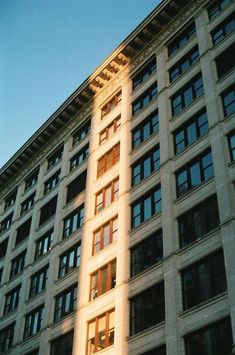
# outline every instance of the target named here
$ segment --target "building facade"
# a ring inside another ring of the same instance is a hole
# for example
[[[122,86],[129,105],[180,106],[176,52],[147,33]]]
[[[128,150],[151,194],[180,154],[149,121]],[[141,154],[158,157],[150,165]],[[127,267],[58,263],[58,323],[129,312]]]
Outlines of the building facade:
[[[234,69],[235,37],[235,2],[231,0],[204,1],[164,0],[91,75],[3,167],[0,173],[0,300],[0,354],[50,355],[90,355],[95,353],[113,355],[227,355],[235,353],[235,125],[235,73]]]

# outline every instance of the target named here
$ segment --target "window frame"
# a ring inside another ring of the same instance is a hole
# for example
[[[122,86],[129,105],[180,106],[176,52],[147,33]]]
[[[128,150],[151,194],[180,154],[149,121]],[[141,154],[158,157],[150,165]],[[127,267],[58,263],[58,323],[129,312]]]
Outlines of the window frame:
[[[152,101],[158,97],[158,84],[156,80],[150,87],[149,87],[140,95],[132,102],[132,117],[134,117],[139,113],[146,107],[151,104]],[[144,100],[147,99],[147,103],[144,103]],[[135,108],[136,104],[138,106],[136,110]]]
[[[2,329],[0,331],[0,351],[4,353],[6,351],[12,348],[13,347],[15,328],[15,322],[13,322],[11,323]],[[2,342],[1,340],[2,337]]]
[[[159,119],[158,108],[151,113],[139,124],[133,129],[132,130],[132,150],[136,149],[147,140],[155,133],[159,131]],[[148,134],[146,138],[145,136],[145,128],[149,125]],[[134,135],[138,132],[139,133],[136,140],[135,138],[134,140]],[[157,119],[156,124],[154,124],[154,120],[155,116]],[[138,144],[135,143],[138,142]]]
[[[21,284],[18,284],[18,285],[5,294],[5,300],[3,314],[4,316],[14,311],[18,308],[20,291],[21,287]]]
[[[61,169],[60,169],[56,171],[50,178],[45,181],[44,186],[44,195],[48,193],[57,186],[60,180]]]
[[[97,178],[101,177],[104,173],[111,169],[115,164],[119,162],[120,158],[120,142],[119,142],[116,144],[109,150],[100,158],[98,159],[97,164]]]
[[[47,157],[47,170],[51,169],[54,166],[62,160],[64,149],[64,147],[63,142],[59,147],[54,150],[54,152]]]
[[[101,111],[101,120],[116,107],[118,106],[118,105],[122,100],[122,90],[120,89],[109,99],[108,100],[103,106],[102,104]]]
[[[233,12],[230,14],[213,29],[210,33],[213,46],[215,46],[219,44],[220,43],[232,33],[235,31],[235,12]],[[234,27],[231,31],[229,30],[228,32],[227,26],[230,25],[232,24],[230,23],[234,23]]]
[[[36,246],[35,247],[35,252],[34,261],[40,260],[39,259],[50,251],[52,246],[53,236],[54,232],[53,228],[51,228],[39,238],[35,241]],[[45,243],[46,241],[46,248],[45,248]],[[46,252],[44,252],[45,250],[47,248]]]
[[[87,170],[84,170],[84,171],[69,183],[66,187],[66,204],[70,203],[71,201],[85,190],[86,186],[87,174]],[[75,189],[74,187],[75,184]]]
[[[63,253],[59,256],[59,262],[58,279],[60,279],[64,278],[67,274],[71,273],[74,269],[76,269],[80,267],[81,249],[81,243],[77,243]],[[70,258],[70,257],[73,252],[74,254],[72,261],[72,266],[70,266],[71,259]],[[65,262],[63,262],[63,261],[65,257]]]
[[[20,214],[21,216],[31,209],[34,206],[35,202],[36,191],[34,192],[21,203],[21,210]]]
[[[54,318],[54,323],[58,322],[65,318],[66,316],[70,314],[76,310],[77,300],[77,290],[78,286],[79,285],[75,284],[67,288],[55,296]],[[70,293],[69,302],[69,308],[66,312],[67,304],[66,306],[67,298],[67,297]]]
[[[231,1],[231,0],[222,1],[220,0],[216,0],[218,1],[214,1],[210,6],[209,5],[207,9],[208,17],[210,21],[212,20],[219,15],[221,11],[222,12],[226,7],[230,5]],[[215,8],[216,6],[216,12],[215,12],[211,14],[210,13],[210,9],[211,9]],[[225,6],[223,8],[223,2],[225,2]],[[226,3],[227,1],[227,5]]]
[[[62,239],[66,239],[68,238],[75,232],[80,228],[82,227],[84,218],[84,204],[81,205],[69,214],[63,219],[63,228]],[[76,226],[74,226],[74,217],[75,218],[75,222],[77,218]],[[70,223],[69,224],[66,228],[66,223]],[[67,229],[69,232],[69,234],[66,233]]]
[[[44,308],[44,304],[42,304],[42,305],[36,308],[25,315],[25,324],[24,329],[23,340],[29,339],[30,338],[41,332],[43,319]],[[36,324],[36,328],[35,326]]]
[[[184,28],[177,33],[175,37],[171,40],[169,42],[167,45],[168,53],[168,57],[170,58],[177,53],[184,47],[188,44],[191,39],[195,37],[197,33],[196,28],[195,22],[193,19],[193,21],[184,26]],[[174,46],[172,49],[171,47],[174,45]]]
[[[229,149],[231,162],[234,162],[235,160],[235,131],[233,131],[229,133],[228,136],[227,135]],[[231,138],[232,139],[234,140],[234,143],[232,144]]]
[[[9,229],[10,225],[11,226],[13,218],[13,212],[11,213],[1,221],[0,226],[0,234],[4,232]]]
[[[46,285],[48,277],[49,264],[48,264],[42,268],[32,275],[31,274],[30,280],[29,299],[31,299],[35,297],[37,295],[41,293],[46,289]]]
[[[77,167],[82,165],[88,158],[89,154],[89,143],[86,144],[86,145],[79,150],[76,154],[71,157],[70,162],[70,172],[74,171]]]
[[[121,125],[121,114],[120,114],[106,127],[101,131],[100,130],[99,137],[99,144],[100,146],[106,143],[107,139],[108,140],[120,129]],[[111,128],[113,128],[113,133],[111,129]],[[105,136],[102,138],[103,134]]]
[[[101,267],[90,275],[90,290],[89,301],[92,301],[116,287],[116,266],[117,262],[116,259],[114,259]],[[102,288],[106,288],[103,291]]]
[[[100,252],[107,247],[113,243],[117,240],[118,226],[118,217],[116,214],[116,216],[112,218],[107,222],[102,225],[97,229],[93,232],[93,238],[92,251],[92,255],[95,255]],[[109,242],[105,247],[105,229],[108,225],[109,227],[109,234],[108,238]],[[96,240],[96,233],[100,233],[100,236],[98,242]],[[95,252],[97,244],[98,245],[100,245],[99,250]],[[117,229],[114,229],[115,221],[117,225]]]
[[[142,84],[147,80],[155,73],[157,72],[157,63],[156,56],[154,55],[146,61],[138,71],[138,72],[133,75],[132,80],[132,88],[133,92],[135,90]],[[135,81],[137,78],[137,83],[135,83]],[[147,75],[147,77],[144,76]]]
[[[73,147],[80,143],[90,132],[91,126],[91,116],[89,116],[76,130],[72,135],[73,139],[72,147],[73,145]]]
[[[33,172],[28,175],[24,180],[25,184],[25,189],[23,190],[27,191],[28,190],[37,183],[38,179],[38,177],[40,168],[39,166],[33,170]]]
[[[11,260],[11,268],[10,273],[9,280],[11,280],[16,277],[21,273],[23,272],[25,265],[25,260],[27,249],[24,250],[24,251],[19,254]]]
[[[95,196],[95,215],[99,213],[109,206],[114,202],[118,200],[119,194],[119,177],[118,177],[112,181],[107,185],[97,192]],[[108,202],[106,199],[107,191],[109,191],[108,189],[110,189],[110,200]],[[100,203],[99,200],[99,196],[101,196]]]
[[[4,211],[6,211],[6,210],[14,205],[16,200],[18,189],[18,187],[17,187],[12,190],[14,191],[12,191],[8,194],[7,195],[4,199]]]
[[[225,119],[231,116],[235,113],[235,83],[227,88],[221,93],[221,97],[222,101],[224,115]],[[229,105],[228,106],[225,102],[226,98],[230,96],[231,94],[233,97],[233,99],[230,103],[229,101]],[[232,106],[232,112],[227,111],[227,109],[231,104]]]

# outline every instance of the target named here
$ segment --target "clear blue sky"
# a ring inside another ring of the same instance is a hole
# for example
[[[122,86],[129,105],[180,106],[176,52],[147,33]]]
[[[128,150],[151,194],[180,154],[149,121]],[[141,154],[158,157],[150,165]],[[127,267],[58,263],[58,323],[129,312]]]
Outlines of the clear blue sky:
[[[0,0],[0,167],[4,165],[11,157],[68,97],[91,73],[130,33],[160,2],[160,0],[25,0]]]

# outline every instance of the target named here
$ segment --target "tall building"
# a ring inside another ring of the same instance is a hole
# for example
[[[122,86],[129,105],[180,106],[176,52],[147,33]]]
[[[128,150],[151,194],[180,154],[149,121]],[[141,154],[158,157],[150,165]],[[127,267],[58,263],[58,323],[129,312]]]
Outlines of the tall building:
[[[45,123],[1,169],[0,242],[0,354],[47,355],[89,355],[93,354],[122,355],[225,355],[235,353],[235,112],[235,2],[231,0],[165,0],[153,11],[57,110]]]

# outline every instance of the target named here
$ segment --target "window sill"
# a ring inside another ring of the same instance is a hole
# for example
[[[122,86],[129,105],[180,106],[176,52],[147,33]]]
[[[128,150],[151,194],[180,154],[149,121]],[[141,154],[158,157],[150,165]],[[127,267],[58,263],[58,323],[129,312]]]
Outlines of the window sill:
[[[50,222],[54,219],[55,215],[55,214],[48,219],[39,225],[37,229],[36,228],[36,232],[37,232]]]
[[[188,40],[183,46],[176,51],[173,55],[169,56],[169,53],[166,62],[169,63],[173,60],[172,59],[176,58],[176,56],[186,48],[189,44],[193,42],[193,41],[196,37],[197,36],[195,32],[195,35]],[[190,23],[188,23],[187,25],[186,23],[186,28],[185,27],[184,25],[180,30],[179,28],[179,32],[184,31],[185,28],[185,31],[189,24],[190,26]],[[173,40],[175,39],[173,38],[172,38]],[[170,39],[169,43],[171,41]],[[165,46],[168,47],[168,45]]]
[[[78,266],[72,270],[64,275],[64,276],[60,278],[57,278],[56,282],[55,280],[55,284],[59,284],[69,277],[70,276],[76,273],[77,272],[78,274],[80,266]]]
[[[111,289],[99,296],[94,299],[92,299],[89,301],[89,305],[94,303],[99,300],[103,298],[103,296],[108,295],[113,292],[114,292],[117,286],[115,286],[115,287]]]
[[[4,210],[1,214],[1,216],[3,216],[8,213],[12,210],[13,212],[15,203],[9,206],[5,209]]]
[[[198,61],[193,64],[176,79],[172,81],[171,82],[169,78],[169,86],[168,84],[167,88],[170,89],[183,78],[187,76],[187,74],[188,74],[198,65],[199,67],[200,61],[200,57],[198,57]],[[168,73],[169,71],[174,65],[172,67],[168,69]]]
[[[0,321],[3,321],[14,314],[16,314],[18,309],[18,307],[8,313],[3,315],[0,319],[2,320]]]
[[[217,79],[216,84],[219,84],[227,78],[232,74],[235,72],[235,66],[232,68],[227,72]]]
[[[209,130],[208,128],[208,132],[199,137],[197,140],[190,145],[187,146],[182,152],[176,153],[172,159],[174,161],[175,161],[182,156],[192,148],[201,142],[205,137],[209,137]],[[205,149],[205,150],[211,147],[210,146],[209,144],[208,147],[203,148]]]
[[[66,241],[71,239],[72,238],[73,238],[76,233],[81,232],[82,228],[82,226],[80,227],[70,234],[68,235],[70,236],[65,237],[60,241],[56,244],[59,245],[66,243]]]
[[[29,240],[29,236],[27,237],[19,243],[12,248],[12,250],[13,252],[18,249],[23,245],[24,245],[25,242]]]
[[[117,243],[117,240],[114,241],[108,245],[106,245],[108,246],[102,249],[98,252],[92,255],[89,259],[89,260],[93,260],[96,256],[98,256],[103,252],[107,250]]]
[[[30,303],[35,301],[41,297],[42,295],[46,293],[46,289],[45,289],[41,291],[35,295],[29,298],[25,301],[25,304],[30,304]]]
[[[56,321],[53,321],[53,324],[50,326],[53,328],[64,322],[66,320],[70,318],[74,318],[76,313],[76,310],[73,311],[62,318]]]
[[[63,159],[62,157],[61,159],[54,164],[55,165],[50,166],[44,174],[44,176],[48,175],[50,171],[51,172],[55,167],[59,166]]]
[[[131,156],[135,154],[136,150],[137,152],[140,147],[143,149],[143,146],[153,138],[156,138],[159,134],[159,130],[158,130],[151,135],[145,140],[140,143],[137,147],[133,148],[129,154],[131,155]],[[158,143],[159,145],[159,142]]]
[[[157,218],[161,217],[162,210],[160,213],[156,214],[155,214],[147,220],[143,222],[138,226],[130,230],[128,231],[130,232],[128,232],[130,236],[135,233],[135,232],[139,230],[149,223],[150,223],[155,219],[159,219]]]
[[[136,338],[141,337],[147,335],[147,333],[148,333],[154,330],[155,331],[159,328],[163,327],[165,324],[165,320],[152,326],[137,333],[138,334],[131,335],[127,337],[127,341],[134,341]]]
[[[157,73],[157,67],[156,70],[151,73],[146,80],[143,81],[137,86],[132,90],[132,95],[134,96],[139,90],[140,89],[148,82],[154,77],[154,74],[156,77]],[[133,75],[132,74],[130,79],[133,80],[134,76],[137,75],[138,75],[138,69],[137,72],[136,71]],[[140,71],[141,73],[141,69],[140,67]],[[151,59],[151,58],[152,57],[148,58]],[[148,60],[145,61],[148,62]]]
[[[135,119],[139,116],[148,108],[155,102],[158,100],[158,94],[157,97],[152,100],[144,107],[137,113],[131,116],[131,120],[137,120]]]
[[[130,191],[133,192],[150,180],[151,180],[153,176],[159,175],[159,180],[160,178],[160,169],[161,165],[158,170],[152,172],[151,175],[150,175],[142,180],[137,184],[133,186],[132,186]],[[161,183],[159,182],[161,181],[156,181],[156,182],[155,186]],[[136,162],[132,163],[135,164],[135,163]]]
[[[133,276],[128,279],[129,284],[130,283],[134,282],[139,278],[143,277],[147,274],[150,273],[156,269],[160,268],[163,264],[164,258],[162,258],[162,259],[158,261],[158,262],[146,269],[142,271],[136,275]]]

